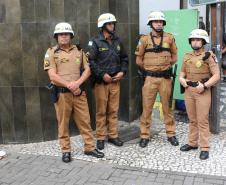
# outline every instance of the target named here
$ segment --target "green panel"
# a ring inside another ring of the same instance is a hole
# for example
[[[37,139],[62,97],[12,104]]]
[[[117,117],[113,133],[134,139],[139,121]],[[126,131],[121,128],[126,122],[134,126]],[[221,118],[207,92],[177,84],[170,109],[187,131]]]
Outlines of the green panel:
[[[191,48],[188,42],[188,37],[190,33],[193,29],[197,28],[198,22],[198,11],[196,10],[177,10],[175,11],[164,11],[164,13],[166,17],[166,25],[164,31],[172,33],[175,36],[176,44],[178,48],[178,58],[177,65],[178,63],[177,72],[177,77],[175,82],[174,95],[174,99],[179,99],[183,100],[184,98],[182,94],[180,92],[180,86],[178,78],[178,75],[180,71],[184,54],[187,52],[191,51]],[[159,101],[159,96],[158,99]]]

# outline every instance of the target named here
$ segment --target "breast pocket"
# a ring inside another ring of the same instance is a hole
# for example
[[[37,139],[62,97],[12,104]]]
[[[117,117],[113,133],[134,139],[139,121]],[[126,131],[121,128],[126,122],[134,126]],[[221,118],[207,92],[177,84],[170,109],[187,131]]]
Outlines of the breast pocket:
[[[60,57],[57,59],[56,60],[57,66],[57,70],[60,75],[63,74],[61,75],[65,74],[69,74],[70,72],[69,62],[70,60],[68,58]]]
[[[103,49],[99,48],[99,52],[98,57],[101,61],[105,61],[109,59],[110,55],[109,56],[110,50],[108,47],[107,49],[105,48],[106,49],[101,48]]]

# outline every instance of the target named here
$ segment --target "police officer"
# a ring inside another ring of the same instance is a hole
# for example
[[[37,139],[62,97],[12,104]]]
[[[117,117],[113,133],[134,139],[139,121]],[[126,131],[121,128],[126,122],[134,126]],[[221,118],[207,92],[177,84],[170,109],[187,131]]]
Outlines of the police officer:
[[[210,51],[205,51],[204,46],[205,44],[209,43],[209,39],[208,35],[206,31],[201,29],[196,29],[191,32],[189,38],[189,42],[193,50],[192,52],[186,53],[184,57],[179,79],[181,84],[185,89],[185,100],[186,108],[188,115],[190,123],[189,124],[189,133],[188,144],[186,144],[179,149],[182,151],[187,151],[197,149],[199,145],[201,150],[200,155],[200,159],[204,160],[209,157],[209,141],[208,143],[209,135],[209,123],[208,118],[211,102],[211,87],[218,82],[220,78],[220,74],[219,69],[215,55]]]
[[[55,104],[56,114],[58,122],[58,135],[61,148],[63,154],[62,157],[63,162],[71,162],[71,151],[69,131],[69,120],[71,115],[72,115],[82,136],[84,141],[84,145],[85,149],[84,154],[93,156],[99,158],[104,157],[104,154],[95,149],[94,141],[90,124],[90,118],[86,94],[81,88],[81,86],[86,79],[90,76],[90,70],[87,58],[83,51],[71,43],[74,33],[72,29],[70,24],[64,22],[58,24],[55,26],[54,37],[57,41],[57,45],[48,49],[45,55],[44,64],[44,70],[48,72],[49,77],[52,83],[55,85],[58,97],[58,100]],[[84,68],[84,72],[80,74],[81,68]]]
[[[123,143],[118,136],[118,131],[117,127],[118,117],[119,102],[120,90],[120,81],[125,75],[127,71],[128,65],[128,57],[124,49],[121,41],[115,33],[116,18],[113,14],[105,13],[100,15],[98,19],[98,25],[97,25],[100,30],[99,34],[90,40],[88,44],[88,52],[91,70],[92,72],[92,85],[94,88],[94,92],[96,103],[96,126],[97,148],[101,150],[104,149],[104,145],[106,136],[108,136],[108,142],[109,142],[117,146],[122,146]]]
[[[141,133],[140,136],[141,138],[139,143],[140,147],[146,147],[149,141],[150,136],[151,116],[153,107],[156,97],[157,93],[159,92],[163,110],[165,127],[168,140],[173,146],[177,146],[179,143],[175,135],[175,122],[169,106],[169,101],[171,93],[171,86],[172,82],[171,80],[172,70],[171,66],[176,63],[177,59],[177,49],[174,37],[172,34],[164,32],[163,29],[166,24],[165,15],[161,12],[151,12],[148,18],[147,24],[152,28],[152,32],[150,34],[141,36],[135,52],[136,58],[136,63],[144,72],[146,77],[142,91],[142,95],[143,111],[140,120],[140,129]]]

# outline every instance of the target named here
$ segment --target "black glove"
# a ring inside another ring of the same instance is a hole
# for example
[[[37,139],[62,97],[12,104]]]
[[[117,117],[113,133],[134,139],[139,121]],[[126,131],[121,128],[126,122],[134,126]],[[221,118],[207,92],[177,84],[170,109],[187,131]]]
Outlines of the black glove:
[[[210,57],[211,53],[208,51],[209,52],[205,52],[205,54],[202,59],[204,61],[208,59]]]

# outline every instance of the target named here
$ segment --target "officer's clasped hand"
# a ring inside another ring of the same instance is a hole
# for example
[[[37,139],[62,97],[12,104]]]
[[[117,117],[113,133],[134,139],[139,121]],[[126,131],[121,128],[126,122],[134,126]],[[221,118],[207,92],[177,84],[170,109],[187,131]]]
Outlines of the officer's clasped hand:
[[[74,82],[69,82],[69,85],[68,83],[67,88],[73,92],[73,91],[77,90],[80,86],[80,84],[76,81],[72,81]]]
[[[204,90],[204,85],[200,82],[198,82],[198,87],[197,85],[196,89],[199,94],[203,93],[205,89]]]
[[[81,94],[81,90],[82,89],[78,88],[74,91],[73,90],[73,94],[76,96],[80,95]]]
[[[122,73],[124,72],[119,72],[114,76],[112,78],[114,82],[119,81],[122,79],[124,74]]]
[[[112,77],[106,73],[105,73],[103,77],[103,80],[107,83],[111,83],[112,81]]]

